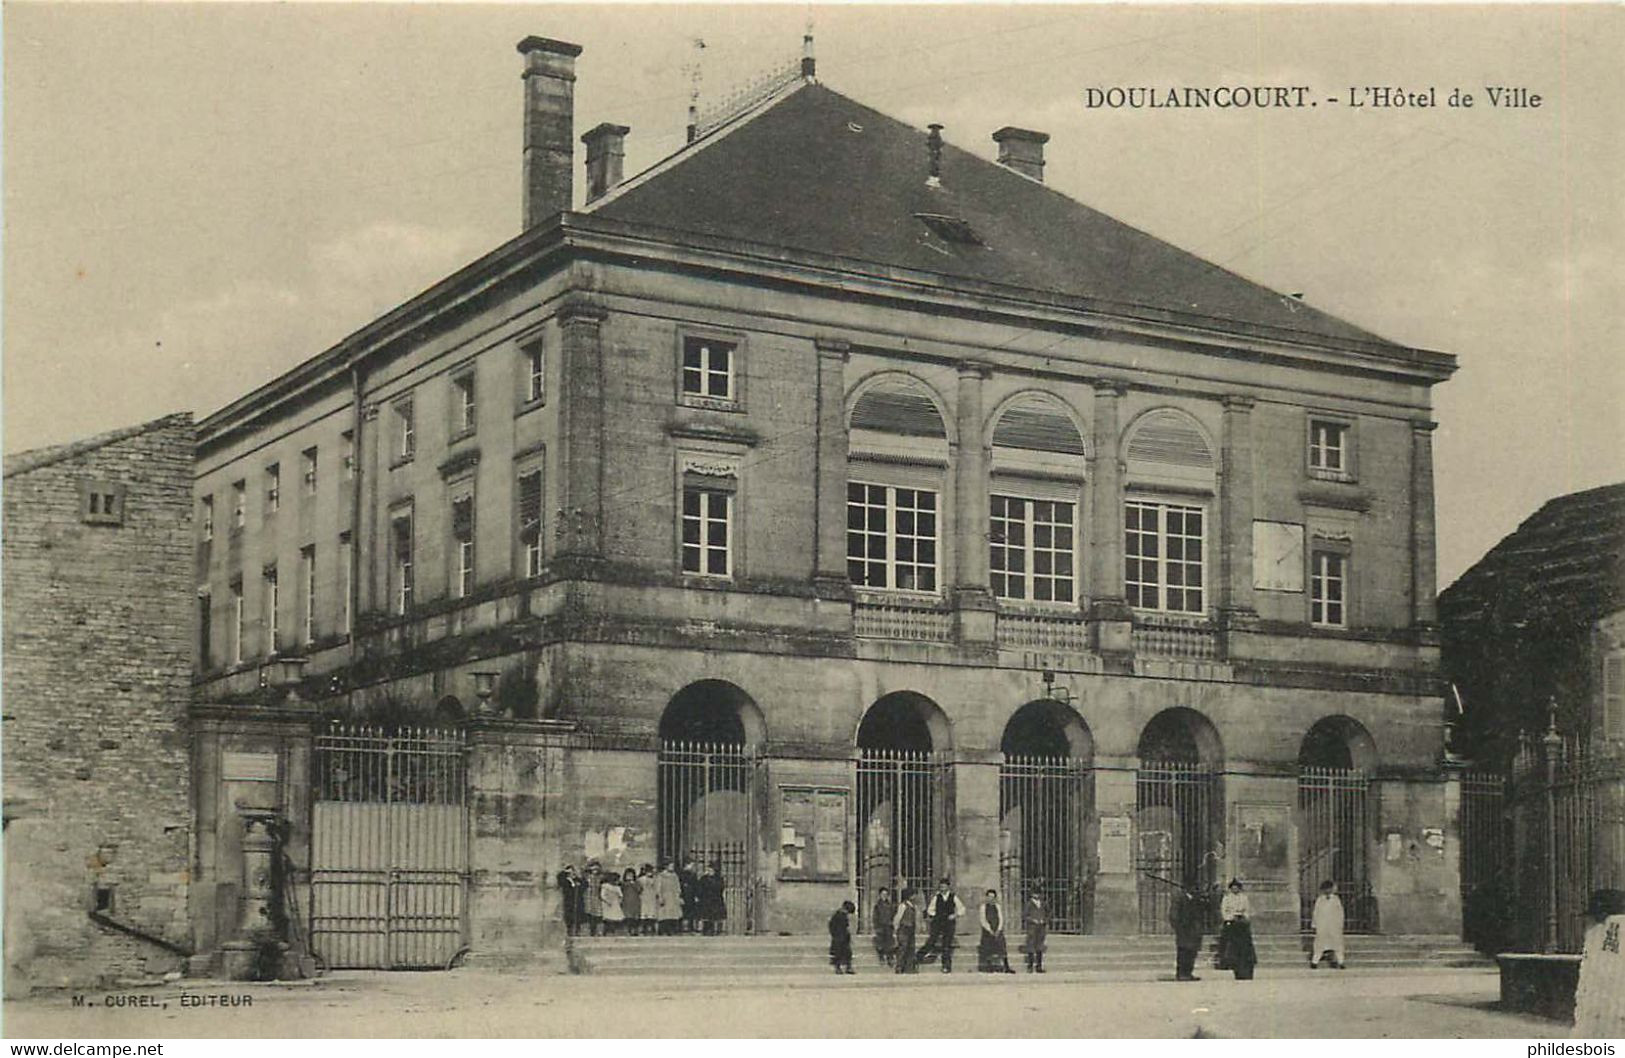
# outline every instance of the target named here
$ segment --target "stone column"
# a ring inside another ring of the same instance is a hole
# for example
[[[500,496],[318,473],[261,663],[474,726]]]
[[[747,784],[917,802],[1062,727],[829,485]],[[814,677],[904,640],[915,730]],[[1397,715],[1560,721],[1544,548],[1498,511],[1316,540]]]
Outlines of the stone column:
[[[1123,595],[1123,540],[1122,533],[1123,467],[1120,456],[1120,402],[1127,389],[1122,383],[1104,382],[1095,385],[1093,454],[1094,466],[1088,482],[1092,520],[1088,546],[1090,559],[1089,588],[1092,600],[1089,615],[1095,649],[1107,653],[1125,653],[1131,650],[1132,615]]]
[[[388,475],[388,448],[379,422],[381,409],[376,402],[364,405],[362,413],[362,426],[355,440],[357,472],[363,479],[360,523],[352,528],[351,546],[354,578],[354,607],[351,613],[352,643],[355,639],[361,615],[384,608],[381,602],[387,595],[387,589],[379,584],[387,545],[379,533],[379,483]]]
[[[560,410],[560,433],[563,440],[560,513],[556,521],[559,560],[575,575],[594,575],[603,555],[603,502],[604,380],[601,328],[607,314],[603,307],[577,293],[567,298],[558,313],[562,359],[562,390]]]
[[[1411,595],[1411,618],[1413,627],[1430,628],[1436,623],[1436,540],[1432,443],[1432,434],[1437,424],[1427,420],[1414,420],[1412,424],[1411,467],[1411,540],[1412,562]]]
[[[967,360],[959,365],[956,416],[957,449],[954,467],[955,494],[954,503],[955,558],[954,597],[958,612],[961,640],[991,642],[994,638],[993,602],[989,587],[988,558],[989,486],[990,449],[983,437],[983,384],[992,372],[988,364]]]
[[[850,599],[852,594],[846,567],[845,538],[849,440],[846,421],[844,372],[850,349],[848,342],[835,339],[817,339],[815,490],[815,557],[813,575],[815,593],[821,598]]]

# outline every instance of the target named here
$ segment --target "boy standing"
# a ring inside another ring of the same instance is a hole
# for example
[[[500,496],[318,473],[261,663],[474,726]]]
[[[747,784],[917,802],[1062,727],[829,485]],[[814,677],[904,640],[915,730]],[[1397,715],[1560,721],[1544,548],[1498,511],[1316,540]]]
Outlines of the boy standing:
[[[1312,911],[1312,923],[1314,938],[1310,962],[1311,969],[1317,969],[1320,959],[1330,953],[1334,969],[1343,969],[1345,964],[1345,941],[1344,936],[1345,910],[1331,880],[1321,882],[1318,895]]]

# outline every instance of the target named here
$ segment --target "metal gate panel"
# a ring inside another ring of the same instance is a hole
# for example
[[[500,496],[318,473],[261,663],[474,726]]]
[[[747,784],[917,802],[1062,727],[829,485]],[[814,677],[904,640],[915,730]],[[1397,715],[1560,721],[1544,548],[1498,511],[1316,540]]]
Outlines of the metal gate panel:
[[[315,739],[310,923],[312,951],[330,967],[399,969],[444,967],[466,942],[468,834],[464,745],[460,732],[419,729],[389,732],[379,728],[337,726]]]
[[[1222,836],[1222,796],[1218,775],[1206,765],[1196,762],[1141,759],[1136,777],[1136,861],[1140,932],[1154,934],[1172,933],[1169,917],[1174,891],[1189,880],[1206,891],[1216,884],[1224,852]],[[1216,924],[1217,909],[1210,900],[1207,908],[1210,929]]]
[[[759,845],[756,807],[760,796],[759,760],[741,744],[668,740],[661,743],[657,765],[657,789],[659,824],[657,848],[659,858],[679,864],[692,857],[702,871],[711,864],[719,864],[724,881],[725,931],[734,935],[755,931],[758,890],[755,851]]]
[[[898,895],[904,886],[932,892],[944,866],[938,858],[943,839],[945,803],[939,792],[946,787],[948,764],[937,753],[882,749],[862,749],[856,767],[858,841],[857,845],[859,929],[869,929],[873,900],[881,887],[891,887]]]
[[[1379,929],[1378,902],[1371,882],[1370,861],[1374,836],[1375,798],[1369,778],[1362,770],[1309,766],[1300,766],[1298,784],[1298,824],[1300,929],[1311,930],[1313,908],[1322,881],[1332,881],[1343,904],[1348,933],[1374,933]]]
[[[1005,754],[1000,770],[1000,888],[1006,909],[1020,909],[1031,891],[1039,888],[1051,913],[1050,930],[1063,933],[1088,933],[1092,928],[1093,882],[1087,836],[1093,821],[1093,773],[1087,761],[1073,758]]]

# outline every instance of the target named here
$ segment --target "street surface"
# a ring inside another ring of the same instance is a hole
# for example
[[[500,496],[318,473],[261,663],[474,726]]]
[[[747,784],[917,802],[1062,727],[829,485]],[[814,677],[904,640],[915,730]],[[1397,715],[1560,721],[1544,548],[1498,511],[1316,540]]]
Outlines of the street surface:
[[[575,977],[466,968],[446,973],[339,972],[309,983],[257,984],[186,982],[155,988],[85,993],[86,1006],[75,1008],[68,994],[6,1002],[3,1031],[10,1038],[377,1037],[914,1037],[1305,1037],[1567,1037],[1569,1025],[1494,1010],[1499,979],[1493,971],[1434,972],[1402,976],[1377,971],[1279,975],[1241,983],[1211,971],[1198,983],[1105,980],[1091,975],[997,976],[929,971],[903,978],[863,966],[855,977],[781,978]],[[183,997],[222,995],[251,997],[251,1006],[183,1005]],[[105,1006],[108,996],[140,996],[145,1006]]]

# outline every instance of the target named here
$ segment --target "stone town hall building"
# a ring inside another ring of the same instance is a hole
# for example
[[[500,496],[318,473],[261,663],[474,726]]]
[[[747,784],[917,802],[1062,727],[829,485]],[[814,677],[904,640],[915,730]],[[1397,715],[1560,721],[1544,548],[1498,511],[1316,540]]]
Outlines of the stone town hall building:
[[[1455,788],[1444,771],[1436,641],[1431,388],[1454,371],[1453,357],[1393,343],[1216,267],[1046,187],[1041,132],[1000,128],[996,165],[818,84],[809,58],[735,113],[694,125],[688,145],[642,174],[622,179],[623,126],[586,132],[586,205],[572,210],[574,44],[525,39],[524,229],[516,238],[199,424],[197,504],[201,669],[194,712],[199,813],[198,944],[205,951],[237,929],[245,810],[274,812],[292,930],[331,964],[408,965],[536,949],[558,924],[554,871],[592,858],[617,868],[686,855],[723,864],[734,930],[816,930],[838,901],[951,872],[964,890],[1047,888],[1063,930],[1160,932],[1172,882],[1243,879],[1261,930],[1292,931],[1321,879],[1337,881],[1356,929],[1453,933],[1458,922]]]

